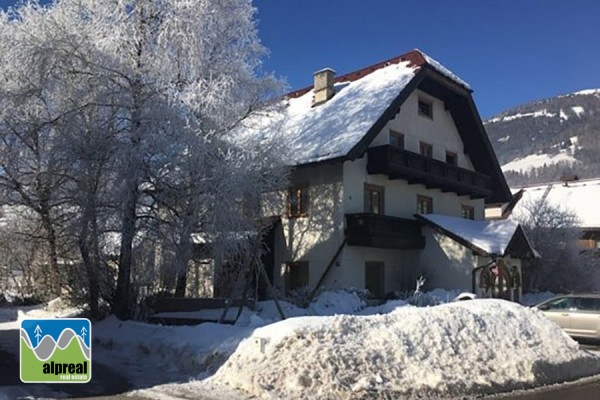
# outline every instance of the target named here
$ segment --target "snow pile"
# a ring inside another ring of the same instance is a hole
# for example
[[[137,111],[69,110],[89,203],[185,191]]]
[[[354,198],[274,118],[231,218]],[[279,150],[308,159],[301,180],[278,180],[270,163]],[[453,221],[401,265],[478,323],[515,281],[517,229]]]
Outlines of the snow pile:
[[[311,303],[309,307],[309,315],[317,315],[322,316],[340,314],[351,314],[362,309],[366,306],[366,302],[360,297],[358,293],[350,291],[338,290],[340,291],[334,291],[324,292],[319,295],[316,300]]]
[[[253,328],[243,327],[236,327],[213,323],[206,323],[194,326],[162,326],[130,321],[123,322],[114,317],[110,317],[94,325],[93,334],[94,344],[106,349],[112,349],[123,355],[128,359],[137,359],[142,355],[151,359],[154,365],[177,372],[196,374],[202,372],[214,372],[235,349],[239,342],[251,334]],[[108,360],[111,365],[115,360]]]
[[[396,398],[400,396],[449,397],[493,393],[575,379],[600,372],[600,360],[582,350],[556,325],[534,310],[500,300],[475,300],[425,308],[401,307],[389,314],[368,316],[301,317],[283,321],[255,330],[249,338],[240,343],[236,351],[209,381],[247,392],[250,396],[293,399],[351,398],[355,399],[379,397]]]
[[[18,311],[18,317],[19,321],[26,318],[60,318],[79,317],[84,310],[80,307],[75,307],[71,306],[65,301],[60,298],[56,298],[43,305],[28,307],[21,307]]]

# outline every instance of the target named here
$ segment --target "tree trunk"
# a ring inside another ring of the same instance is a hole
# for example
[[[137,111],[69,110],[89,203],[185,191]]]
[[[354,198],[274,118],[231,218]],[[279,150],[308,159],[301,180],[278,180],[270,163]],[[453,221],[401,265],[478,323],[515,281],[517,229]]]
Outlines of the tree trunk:
[[[121,319],[129,319],[131,315],[130,293],[131,289],[131,268],[132,262],[133,240],[135,234],[136,212],[138,193],[137,178],[128,187],[126,202],[123,212],[123,220],[121,232],[121,238],[118,275],[116,295],[114,307],[115,314]]]
[[[191,237],[192,229],[189,227],[192,225],[189,221],[185,221],[179,240],[176,252],[175,259],[176,282],[175,293],[175,297],[184,297],[187,284],[188,266],[191,255],[192,246]]]
[[[40,214],[42,226],[46,234],[46,238],[48,245],[48,252],[50,268],[50,290],[53,295],[60,296],[61,292],[61,285],[62,281],[58,265],[57,244],[56,233],[49,213],[48,207],[42,205]]]
[[[98,279],[99,259],[97,249],[97,238],[96,209],[93,198],[88,200],[84,211],[79,240],[79,246],[83,262],[86,269],[88,286],[88,304],[90,308],[91,315],[95,320],[99,315],[99,284]]]

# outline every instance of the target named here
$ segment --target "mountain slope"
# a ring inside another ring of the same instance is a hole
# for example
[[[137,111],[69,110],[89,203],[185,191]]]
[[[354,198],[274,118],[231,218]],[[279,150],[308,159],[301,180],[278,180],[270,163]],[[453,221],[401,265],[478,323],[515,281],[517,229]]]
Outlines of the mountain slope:
[[[591,89],[533,102],[519,106],[487,120],[484,123],[492,144],[510,185],[556,181],[565,175],[576,175],[580,178],[600,177],[600,89]]]

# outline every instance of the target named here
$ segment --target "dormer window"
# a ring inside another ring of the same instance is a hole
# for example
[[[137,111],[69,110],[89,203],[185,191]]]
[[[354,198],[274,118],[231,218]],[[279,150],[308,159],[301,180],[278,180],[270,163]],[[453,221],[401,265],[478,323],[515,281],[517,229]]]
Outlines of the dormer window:
[[[400,149],[404,149],[404,136],[405,135],[400,132],[390,129],[389,132],[389,143],[390,145]]]
[[[419,99],[418,102],[418,115],[423,116],[428,118],[433,119],[433,106],[432,102],[423,99]]]

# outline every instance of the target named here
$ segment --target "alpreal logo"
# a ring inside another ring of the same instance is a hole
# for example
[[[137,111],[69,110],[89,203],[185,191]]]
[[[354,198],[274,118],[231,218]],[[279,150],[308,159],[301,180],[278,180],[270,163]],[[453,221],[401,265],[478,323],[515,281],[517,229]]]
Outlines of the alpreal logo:
[[[58,318],[56,319],[26,319],[21,321],[20,338],[20,378],[23,383],[85,383],[91,380],[91,324],[88,319],[80,318]]]

